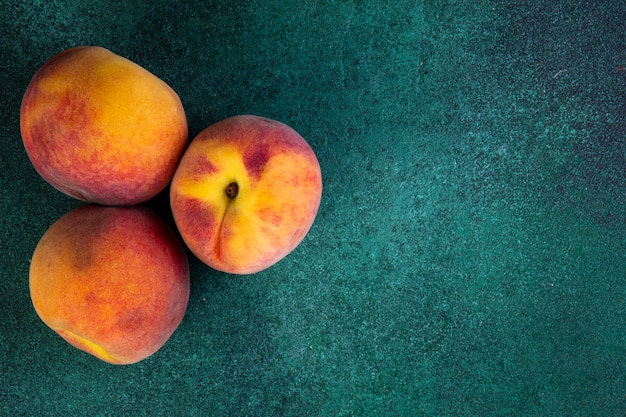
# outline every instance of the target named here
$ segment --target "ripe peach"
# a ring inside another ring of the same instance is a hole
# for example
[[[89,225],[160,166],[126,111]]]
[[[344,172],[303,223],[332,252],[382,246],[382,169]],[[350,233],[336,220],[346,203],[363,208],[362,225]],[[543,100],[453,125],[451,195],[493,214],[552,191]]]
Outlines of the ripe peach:
[[[21,105],[20,126],[25,149],[37,172],[55,188],[80,200],[108,205],[131,205],[143,202],[153,197],[167,186],[187,145],[188,128],[183,106],[177,94],[164,82],[138,65],[101,47],[89,46],[69,49],[54,56],[39,69],[28,86]]]
[[[174,219],[184,241],[198,258],[208,265],[220,271],[238,274],[254,273],[273,265],[293,250],[301,241],[312,226],[319,207],[322,191],[322,180],[320,166],[312,149],[298,133],[288,126],[279,122],[251,115],[243,115],[229,118],[208,127],[193,140],[184,155],[172,181],[170,199]]]
[[[69,212],[53,224],[42,237],[34,252],[30,267],[30,293],[35,310],[43,322],[74,346],[112,364],[128,364],[137,362],[155,353],[175,331],[186,311],[190,290],[188,261],[184,249],[177,236],[160,218],[144,207],[110,207],[87,205]]]

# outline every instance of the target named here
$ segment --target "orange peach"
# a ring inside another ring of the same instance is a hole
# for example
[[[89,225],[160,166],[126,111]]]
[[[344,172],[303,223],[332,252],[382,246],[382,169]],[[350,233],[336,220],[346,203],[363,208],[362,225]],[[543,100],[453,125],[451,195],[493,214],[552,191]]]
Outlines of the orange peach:
[[[322,179],[319,163],[311,147],[298,133],[285,124],[257,116],[243,115],[229,118],[208,127],[193,140],[184,155],[172,181],[170,199],[174,219],[184,241],[195,255],[206,264],[220,271],[237,274],[255,273],[274,264],[291,252],[303,239],[313,224],[319,207],[322,191]]]
[[[28,86],[21,105],[20,126],[25,149],[37,172],[55,188],[80,200],[108,205],[132,205],[146,201],[162,191],[170,182],[179,160],[187,145],[188,128],[183,106],[177,94],[164,82],[138,65],[101,47],[89,46],[69,49],[54,56],[39,69]]]
[[[41,320],[73,346],[112,364],[128,364],[140,361],[156,352],[171,336],[183,318],[187,307],[190,289],[188,261],[182,244],[172,229],[145,207],[109,207],[89,205],[70,211],[53,224],[42,237],[34,252],[30,267],[30,292],[34,307]]]

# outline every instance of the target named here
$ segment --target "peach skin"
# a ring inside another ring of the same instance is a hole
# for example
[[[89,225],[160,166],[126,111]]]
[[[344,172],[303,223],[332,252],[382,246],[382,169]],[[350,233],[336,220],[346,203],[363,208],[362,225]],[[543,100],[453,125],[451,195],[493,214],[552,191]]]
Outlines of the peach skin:
[[[174,176],[170,191],[170,202],[176,224],[186,244],[200,260],[217,270],[235,274],[251,274],[267,268],[286,256],[299,244],[311,228],[319,208],[322,192],[322,178],[319,163],[311,147],[295,130],[280,122],[256,116],[242,115],[229,118],[208,127],[193,140],[184,155]]]
[[[101,47],[88,46],[69,49],[54,56],[40,68],[31,81],[22,100],[20,119],[21,134],[26,151],[35,169],[46,181],[59,190],[80,200],[107,205],[134,205],[152,198],[167,186],[187,145],[187,122],[182,104],[177,94],[164,82],[138,65]]]
[[[53,224],[45,233],[35,249],[30,266],[30,292],[33,305],[41,320],[73,346],[111,364],[130,364],[143,360],[157,351],[173,333],[183,318],[188,304],[190,286],[188,261],[183,247],[176,234],[159,218],[145,207],[110,207],[87,205],[69,212]]]

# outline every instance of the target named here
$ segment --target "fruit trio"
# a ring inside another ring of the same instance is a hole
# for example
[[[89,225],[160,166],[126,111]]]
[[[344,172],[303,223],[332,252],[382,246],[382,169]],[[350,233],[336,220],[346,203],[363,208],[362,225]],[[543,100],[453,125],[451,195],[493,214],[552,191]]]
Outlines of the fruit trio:
[[[322,181],[320,165],[311,147],[295,130],[280,122],[252,115],[233,116],[207,127],[188,144],[188,125],[181,100],[170,86],[140,66],[99,46],[73,47],[54,56],[37,71],[26,90],[20,111],[20,128],[25,149],[36,171],[57,190],[89,204],[64,215],[46,231],[34,251],[29,275],[31,299],[39,317],[69,343],[111,364],[136,363],[157,351],[181,323],[189,298],[189,268],[185,250],[174,230],[152,212],[140,205],[170,186],[170,204],[176,226],[185,244],[203,263],[226,273],[249,274],[268,268],[294,250],[312,226],[321,201]]]

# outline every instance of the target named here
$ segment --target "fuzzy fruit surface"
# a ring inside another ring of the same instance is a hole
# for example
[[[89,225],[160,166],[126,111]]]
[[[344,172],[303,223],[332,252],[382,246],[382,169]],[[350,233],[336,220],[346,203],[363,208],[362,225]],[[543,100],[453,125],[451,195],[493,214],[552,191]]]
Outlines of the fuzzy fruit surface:
[[[175,233],[157,216],[144,207],[109,207],[88,205],[69,212],[53,224],[45,233],[39,242],[32,257],[29,280],[32,303],[41,320],[72,345],[112,364],[130,364],[144,359],[156,352],[169,338],[182,320],[188,304],[190,286],[188,261],[182,245]]]
[[[187,144],[188,127],[183,107],[177,94],[164,82],[140,66],[101,47],[87,46],[68,49],[54,56],[39,69],[28,86],[22,101],[20,116],[20,126],[24,147],[35,169],[46,181],[59,190],[80,200],[107,205],[134,205],[152,198],[168,185]]]
[[[322,178],[319,163],[311,147],[295,130],[280,122],[252,115],[241,115],[226,119],[208,127],[196,136],[185,153],[174,176],[170,192],[170,202],[176,224],[185,242],[196,256],[209,266],[221,271],[237,274],[251,274],[267,268],[286,256],[302,241],[314,222],[322,197]]]

